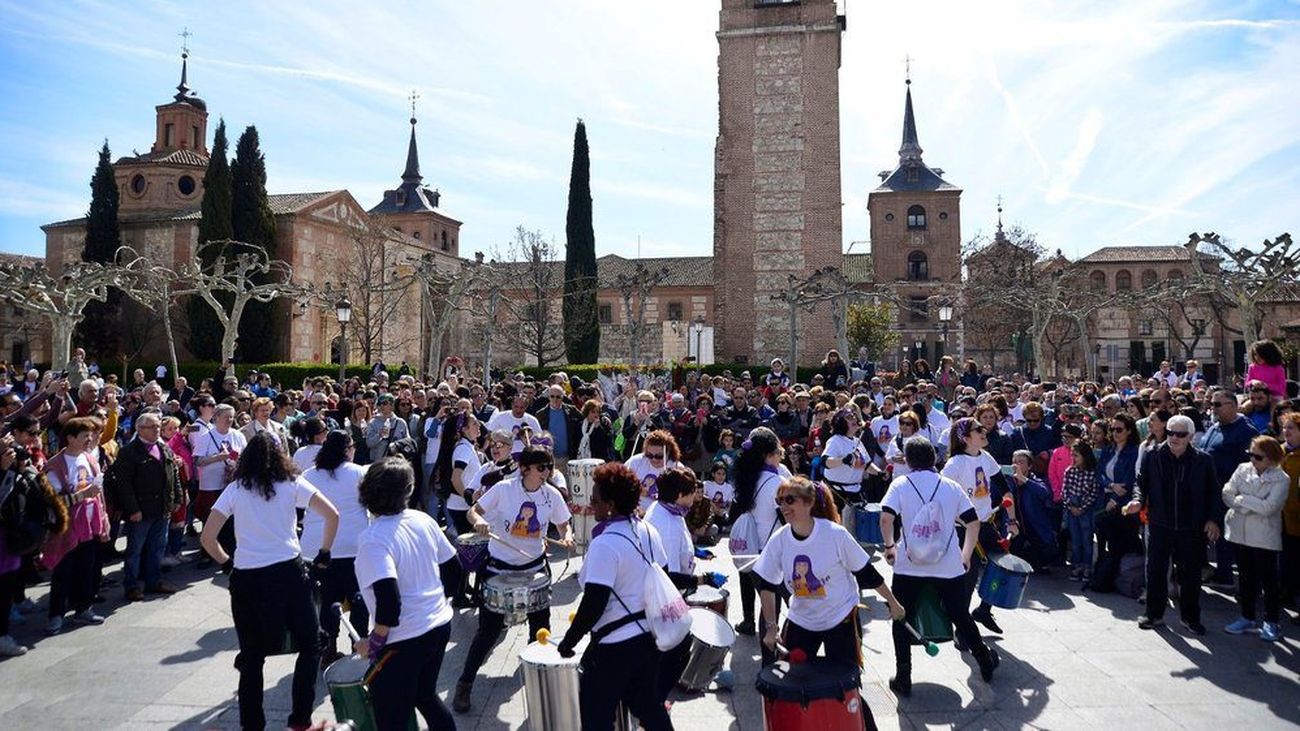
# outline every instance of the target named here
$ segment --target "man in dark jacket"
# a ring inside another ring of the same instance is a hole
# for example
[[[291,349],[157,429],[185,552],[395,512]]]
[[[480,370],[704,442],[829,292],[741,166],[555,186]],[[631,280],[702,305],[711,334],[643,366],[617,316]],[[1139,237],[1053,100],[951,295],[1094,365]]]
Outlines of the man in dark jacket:
[[[127,546],[124,568],[123,585],[127,601],[138,601],[144,598],[144,588],[150,593],[167,594],[175,593],[178,587],[161,580],[160,568],[166,545],[171,512],[181,499],[181,488],[176,458],[170,448],[159,438],[161,417],[152,411],[142,413],[135,421],[137,436],[122,449],[112,471],[114,495],[126,521]]]
[[[1167,574],[1171,557],[1176,561],[1180,596],[1179,605],[1182,624],[1197,635],[1205,635],[1205,628],[1200,619],[1201,570],[1206,557],[1206,540],[1213,542],[1219,538],[1220,530],[1213,518],[1213,506],[1220,501],[1220,488],[1211,456],[1191,445],[1195,425],[1188,416],[1176,415],[1169,419],[1166,428],[1167,441],[1143,457],[1132,499],[1124,509],[1125,514],[1136,514],[1144,505],[1148,512],[1149,538],[1146,565],[1146,613],[1138,625],[1143,629],[1152,629],[1162,625],[1167,602]]]

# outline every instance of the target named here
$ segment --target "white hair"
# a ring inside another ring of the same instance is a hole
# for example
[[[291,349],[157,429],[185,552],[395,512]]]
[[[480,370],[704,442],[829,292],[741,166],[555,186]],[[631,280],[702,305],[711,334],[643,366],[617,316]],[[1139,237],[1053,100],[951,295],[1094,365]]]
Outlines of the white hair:
[[[1178,414],[1171,417],[1166,424],[1166,432],[1173,431],[1187,432],[1189,434],[1195,434],[1195,426],[1193,420],[1187,416],[1182,414]]]

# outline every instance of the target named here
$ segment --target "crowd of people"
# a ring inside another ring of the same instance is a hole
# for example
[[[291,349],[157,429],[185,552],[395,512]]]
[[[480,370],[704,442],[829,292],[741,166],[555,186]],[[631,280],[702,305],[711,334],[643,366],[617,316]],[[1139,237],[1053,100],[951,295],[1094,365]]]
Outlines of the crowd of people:
[[[742,637],[753,637],[764,666],[797,651],[861,667],[860,591],[875,590],[888,605],[897,662],[891,690],[910,695],[913,634],[904,620],[926,593],[936,596],[985,682],[992,682],[1000,658],[980,632],[1003,633],[988,601],[974,601],[982,569],[1001,555],[1014,554],[1039,571],[1063,571],[1090,591],[1127,593],[1145,603],[1141,628],[1161,628],[1172,590],[1185,630],[1205,634],[1199,607],[1203,584],[1235,592],[1241,616],[1222,630],[1276,641],[1300,591],[1300,401],[1275,343],[1260,340],[1250,348],[1251,366],[1237,384],[1210,384],[1195,361],[1101,383],[995,375],[973,362],[907,363],[887,374],[862,355],[848,363],[831,350],[809,383],[800,383],[778,358],[761,375],[680,371],[667,378],[581,380],[558,371],[541,383],[519,373],[485,381],[451,357],[429,378],[376,368],[370,379],[315,377],[287,385],[253,368],[241,380],[229,363],[200,383],[136,370],[128,385],[91,371],[81,350],[59,371],[0,369],[0,656],[25,655],[9,626],[37,619],[31,588],[48,581],[45,633],[106,622],[94,607],[115,590],[129,603],[180,590],[164,575],[190,560],[195,570],[227,573],[239,651],[239,707],[244,728],[263,728],[262,669],[267,655],[296,653],[290,727],[309,725],[318,671],[353,650],[373,662],[368,684],[379,729],[405,728],[415,709],[432,728],[449,729],[474,706],[474,682],[511,612],[486,600],[483,587],[499,574],[533,573],[550,581],[547,545],[571,551],[574,541],[567,463],[597,458],[589,503],[597,523],[578,576],[583,596],[557,647],[567,657],[588,634],[580,701],[583,729],[610,728],[620,700],[648,730],[672,728],[668,698],[685,665],[687,644],[661,649],[641,591],[656,565],[684,596],[727,579],[697,565],[720,540],[752,558],[738,576]],[[436,686],[453,620],[477,623],[447,709]],[[892,571],[888,583],[841,516],[869,504],[880,505],[881,550]],[[486,565],[468,569],[457,549],[486,540]],[[548,606],[525,613],[530,636],[551,628]],[[350,621],[364,639],[340,649],[341,622]]]

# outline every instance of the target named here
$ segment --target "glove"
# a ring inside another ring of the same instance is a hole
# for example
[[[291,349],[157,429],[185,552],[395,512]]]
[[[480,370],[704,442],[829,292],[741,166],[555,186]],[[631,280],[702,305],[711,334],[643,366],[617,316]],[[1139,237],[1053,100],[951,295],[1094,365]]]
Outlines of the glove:
[[[721,588],[726,583],[727,578],[724,574],[717,572],[709,572],[704,575],[708,584],[709,585],[714,588]]]
[[[694,550],[694,556],[696,559],[709,560],[715,558],[714,554],[708,550],[697,546]]]
[[[566,639],[558,645],[557,650],[561,657],[566,658],[571,658],[575,655],[575,651],[572,645]]]
[[[228,576],[231,574],[234,568],[234,562],[232,557],[227,560],[226,562],[221,565],[220,569],[222,573]]]
[[[331,562],[331,551],[321,548],[313,561],[314,566],[320,569],[324,569],[328,568]]]

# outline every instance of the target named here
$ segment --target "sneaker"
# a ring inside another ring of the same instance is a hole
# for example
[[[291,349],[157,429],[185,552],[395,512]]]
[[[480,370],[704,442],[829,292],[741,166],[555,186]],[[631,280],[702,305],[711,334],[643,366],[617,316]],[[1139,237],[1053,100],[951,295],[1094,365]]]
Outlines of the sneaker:
[[[165,568],[172,568],[182,565],[182,560],[179,554],[170,554],[165,556],[164,556],[160,563],[161,566]]]
[[[28,648],[16,642],[11,635],[0,636],[0,657],[13,657],[25,655],[28,652]]]
[[[1230,634],[1239,635],[1246,633],[1255,633],[1259,631],[1259,626],[1255,621],[1244,618],[1240,618],[1224,627],[1224,631]]]
[[[47,625],[44,631],[47,636],[54,636],[58,634],[62,631],[64,624],[64,619],[60,616],[52,617],[48,620]]]
[[[1259,632],[1260,639],[1271,642],[1277,641],[1281,638],[1280,625],[1275,622],[1263,622],[1262,626]]]
[[[1180,624],[1194,634],[1198,636],[1204,636],[1206,633],[1206,629],[1203,624],[1197,621],[1190,621],[1185,619],[1180,621]]]
[[[25,624],[26,618],[17,606],[12,606],[10,613],[10,623],[20,625]]]
[[[1165,625],[1164,621],[1160,618],[1155,618],[1144,616],[1138,622],[1139,628],[1145,630],[1152,630]]]
[[[462,714],[469,712],[472,706],[471,700],[472,688],[472,683],[457,682],[454,693],[452,705],[455,712]]]
[[[992,632],[999,635],[1004,632],[992,617],[991,610],[985,609],[978,609],[971,614],[972,619],[979,623]]]
[[[73,615],[72,620],[78,624],[95,625],[102,625],[106,621],[104,617],[97,614],[91,609],[87,609]]]
[[[1206,583],[1206,587],[1223,590],[1231,590],[1235,588],[1234,580],[1232,576],[1222,577],[1224,576],[1213,576]]]
[[[911,696],[912,689],[912,685],[910,677],[899,674],[892,678],[888,682],[888,687],[896,696],[904,698]]]
[[[745,636],[753,636],[756,634],[755,623],[751,620],[745,620],[735,626],[735,629],[738,634]]]
[[[979,662],[981,676],[985,683],[990,683],[993,677],[994,670],[1000,666],[1000,656],[994,648],[988,646],[988,652],[984,659]]]

